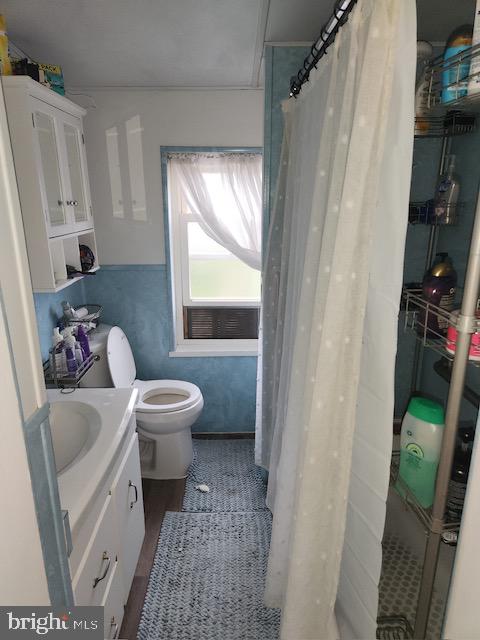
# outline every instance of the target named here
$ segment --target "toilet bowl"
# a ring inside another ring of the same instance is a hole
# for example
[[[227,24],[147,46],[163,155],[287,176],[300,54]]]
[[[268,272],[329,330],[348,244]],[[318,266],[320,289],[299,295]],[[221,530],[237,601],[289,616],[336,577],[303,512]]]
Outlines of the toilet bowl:
[[[175,380],[165,380],[147,381],[135,380],[133,386],[139,390],[136,411],[137,429],[141,439],[142,476],[147,478],[166,479],[185,478],[193,457],[191,431],[190,427],[200,415],[204,404],[202,394],[197,386],[187,382]]]
[[[92,352],[101,357],[82,380],[82,386],[112,386],[118,388],[132,387],[138,389],[138,397],[135,409],[140,445],[142,477],[156,479],[176,479],[186,477],[193,458],[191,427],[199,416],[204,405],[202,393],[196,385],[181,380],[157,380],[145,381],[136,379],[136,370],[134,358],[127,337],[118,326],[100,325],[92,334],[91,343]]]

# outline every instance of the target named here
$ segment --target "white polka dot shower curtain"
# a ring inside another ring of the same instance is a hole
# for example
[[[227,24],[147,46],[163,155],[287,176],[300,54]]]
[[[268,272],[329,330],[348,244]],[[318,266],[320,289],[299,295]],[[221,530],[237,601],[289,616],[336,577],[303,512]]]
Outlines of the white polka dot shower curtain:
[[[265,596],[267,606],[282,607],[281,640],[329,640],[341,638],[372,640],[375,636],[381,549],[391,453],[397,321],[401,289],[413,146],[416,51],[416,12],[414,0],[360,0],[299,95],[284,105],[286,125],[278,190],[271,223],[264,280],[263,319],[263,382],[261,418],[258,425],[257,462],[269,470],[268,503],[274,517]]]

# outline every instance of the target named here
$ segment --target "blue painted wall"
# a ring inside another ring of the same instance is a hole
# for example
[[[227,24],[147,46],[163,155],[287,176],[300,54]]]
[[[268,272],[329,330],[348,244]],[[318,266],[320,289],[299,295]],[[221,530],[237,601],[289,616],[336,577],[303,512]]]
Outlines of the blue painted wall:
[[[283,124],[282,101],[289,98],[290,80],[292,76],[296,75],[304,59],[310,51],[310,47],[302,46],[280,46],[266,45],[265,50],[265,110],[264,133],[264,180],[263,187],[264,225],[263,230],[264,248],[268,233],[268,224],[275,194],[283,136]]]
[[[255,420],[256,374],[256,357],[219,357],[169,358],[168,353],[171,349],[173,331],[168,290],[166,265],[113,265],[102,266],[95,276],[83,280],[56,294],[35,294],[35,305],[43,360],[47,359],[53,329],[62,313],[61,302],[66,299],[74,306],[80,306],[88,302],[102,304],[104,308],[102,321],[108,324],[119,325],[125,332],[131,344],[137,367],[137,376],[141,379],[173,378],[192,382],[201,388],[206,403],[201,416],[194,427],[194,431],[229,432],[246,432],[254,430]]]
[[[118,324],[125,332],[131,344],[137,367],[137,376],[141,379],[169,378],[186,380],[200,386],[204,397],[205,406],[201,416],[194,427],[194,431],[224,432],[253,431],[255,422],[256,374],[256,357],[212,357],[172,358],[168,356],[171,345],[173,331],[168,292],[166,265],[113,265],[102,267],[95,277],[84,281],[86,297],[89,302],[102,304],[104,308],[102,321],[108,324]]]

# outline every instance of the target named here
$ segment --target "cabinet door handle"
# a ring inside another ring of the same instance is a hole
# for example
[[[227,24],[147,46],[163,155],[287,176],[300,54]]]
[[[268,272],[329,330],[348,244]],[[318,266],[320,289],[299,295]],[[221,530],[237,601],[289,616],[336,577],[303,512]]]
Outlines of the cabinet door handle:
[[[67,205],[72,206],[78,206],[78,201],[74,200],[67,200],[66,203]]]
[[[132,509],[134,505],[138,502],[138,490],[136,485],[130,480],[128,485],[130,489],[132,486],[135,491],[135,500],[131,502],[130,503],[130,509]]]
[[[104,551],[103,554],[102,558],[102,562],[107,561],[106,567],[102,576],[100,577],[96,577],[94,580],[93,585],[93,589],[94,587],[95,589],[99,582],[100,582],[105,578],[109,571],[111,563],[111,560],[106,551]]]
[[[66,545],[67,557],[70,557],[73,549],[73,545],[70,525],[69,520],[69,514],[68,510],[62,510],[62,517],[64,529],[65,539]]]
[[[110,635],[109,637],[113,640],[115,640],[117,637],[119,629],[119,626],[117,622],[116,624],[115,617],[112,617],[110,624]],[[112,636],[112,631],[114,628],[114,632]]]

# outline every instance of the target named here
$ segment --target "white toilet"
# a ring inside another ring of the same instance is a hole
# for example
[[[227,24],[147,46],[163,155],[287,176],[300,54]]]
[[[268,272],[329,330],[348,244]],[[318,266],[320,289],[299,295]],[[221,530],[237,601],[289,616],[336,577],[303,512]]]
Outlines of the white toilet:
[[[136,408],[137,429],[140,437],[140,448],[143,477],[155,479],[176,479],[186,477],[193,455],[191,427],[199,416],[204,405],[202,393],[196,385],[178,380],[157,380],[147,381],[137,380],[135,363],[129,342],[125,334],[118,326],[100,325],[91,335],[90,345],[93,353],[101,357],[82,380],[80,387],[96,387],[137,388],[139,392]]]

